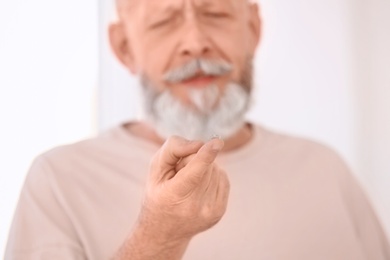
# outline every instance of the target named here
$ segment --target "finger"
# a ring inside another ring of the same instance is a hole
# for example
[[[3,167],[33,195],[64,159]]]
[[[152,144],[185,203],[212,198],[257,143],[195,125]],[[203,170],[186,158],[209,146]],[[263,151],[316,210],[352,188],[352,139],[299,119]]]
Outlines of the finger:
[[[220,170],[218,166],[214,163],[211,168],[207,171],[204,177],[204,181],[202,182],[202,186],[201,190],[203,190],[204,196],[207,197],[213,202],[215,201],[215,195],[219,185],[219,180],[220,176],[219,172]]]
[[[202,146],[204,142],[196,141],[192,141],[176,136],[172,136],[167,140],[159,151],[158,162],[157,162],[161,168],[170,168],[175,167],[178,162],[184,157],[188,156],[197,152]]]
[[[180,187],[182,194],[186,194],[190,192],[199,186],[204,181],[204,177],[207,171],[211,170],[212,165],[216,157],[223,147],[224,144],[222,140],[218,139],[213,139],[202,146],[199,150],[183,169],[181,169],[175,177],[175,180]]]
[[[177,163],[176,167],[176,171],[177,173],[182,169],[194,158],[195,154],[191,154],[191,155],[184,157]]]
[[[191,168],[193,171],[199,174],[204,174],[207,170],[214,162],[217,156],[222,149],[224,145],[224,144],[223,140],[219,139],[212,139],[201,147],[194,157],[187,165],[187,167]]]

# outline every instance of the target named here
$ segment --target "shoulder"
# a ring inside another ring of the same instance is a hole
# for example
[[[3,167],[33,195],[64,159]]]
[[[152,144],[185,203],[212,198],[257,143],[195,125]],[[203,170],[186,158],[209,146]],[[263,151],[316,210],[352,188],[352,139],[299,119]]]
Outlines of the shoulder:
[[[318,141],[302,137],[278,132],[259,126],[259,128],[265,137],[263,141],[264,145],[262,154],[267,162],[267,169],[273,169],[271,174],[278,174],[289,180],[296,178],[301,178],[307,182],[317,187],[328,191],[331,190],[340,195],[344,200],[352,196],[352,193],[359,193],[363,191],[359,181],[346,162],[336,150],[329,146]]]
[[[48,178],[66,178],[83,173],[92,173],[94,169],[103,167],[106,165],[112,164],[112,161],[120,159],[126,154],[130,154],[133,149],[136,145],[124,138],[119,130],[119,127],[115,127],[102,133],[95,137],[79,141],[74,143],[58,146],[47,151],[37,156],[33,162],[28,175],[28,178],[33,178],[45,176]]]
[[[102,152],[109,150],[111,147],[116,146],[121,142],[117,135],[118,128],[113,128],[94,137],[82,140],[72,143],[64,145],[58,146],[47,151],[40,155],[41,158],[45,158],[50,161],[54,160],[54,161],[60,158],[67,158],[78,157],[89,156],[95,153]]]
[[[103,133],[96,137],[84,140],[71,144],[60,146],[52,149],[38,156],[34,161],[27,174],[24,184],[24,190],[28,189],[40,194],[50,194],[54,192],[56,196],[76,203],[77,199],[74,194],[89,194],[98,190],[119,189],[115,187],[121,187],[122,183],[127,183],[129,187],[135,187],[144,181],[150,160],[153,154],[152,149],[140,141],[121,135],[125,134],[114,129]]]
[[[95,137],[73,143],[59,146],[56,147],[44,152],[36,157],[33,161],[28,173],[27,178],[27,182],[35,182],[35,180],[45,179],[52,178],[52,173],[59,170],[64,171],[68,171],[78,163],[78,161],[82,160],[89,157],[93,157],[97,150],[101,147],[105,146],[106,138],[101,136]]]
[[[328,145],[316,140],[296,135],[288,134],[278,131],[272,130],[262,126],[256,126],[256,131],[261,133],[263,137],[263,144],[264,148],[267,152],[272,153],[282,158],[292,158],[299,161],[301,160],[304,161],[314,160],[318,162],[322,161],[329,163],[331,162],[335,164],[344,164],[344,161],[338,152],[333,148]]]
[[[262,165],[271,171],[272,170],[273,174],[277,173],[290,178],[298,176],[305,176],[305,178],[314,178],[329,182],[338,183],[348,175],[351,175],[350,170],[344,159],[341,157],[337,151],[329,146],[318,141],[303,137],[284,133],[272,130],[262,126],[256,126],[256,130],[261,137],[256,144],[251,161],[253,164]]]
[[[63,167],[69,166],[69,167],[81,164],[87,164],[90,162],[99,162],[103,163],[108,160],[122,159],[124,155],[131,156],[134,152],[143,148],[139,141],[126,134],[121,126],[117,126],[105,131],[94,137],[82,140],[74,143],[58,146],[38,156],[37,161],[45,161],[53,166],[60,165]]]

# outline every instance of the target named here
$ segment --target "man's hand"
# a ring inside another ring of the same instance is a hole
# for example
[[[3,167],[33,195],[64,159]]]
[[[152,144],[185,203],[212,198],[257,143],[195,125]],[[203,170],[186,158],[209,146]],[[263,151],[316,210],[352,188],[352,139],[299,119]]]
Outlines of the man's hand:
[[[170,241],[175,240],[189,239],[198,233],[208,229],[217,223],[221,218],[225,212],[227,204],[229,191],[229,183],[226,173],[218,167],[214,161],[223,146],[223,141],[219,139],[213,139],[206,143],[188,141],[179,137],[172,137],[167,141],[156,155],[152,161],[145,199],[140,220],[142,225],[150,225],[154,226],[160,235],[161,239]]]
[[[189,141],[179,137],[172,137],[165,143],[152,160],[146,191],[145,198],[138,222],[133,233],[120,250],[116,259],[162,259],[166,260],[175,259],[181,259],[191,238],[197,234],[208,229],[217,223],[222,217],[226,210],[229,192],[229,183],[226,173],[218,167],[214,161],[224,145],[223,141],[219,139],[213,139],[206,143],[194,141]]]

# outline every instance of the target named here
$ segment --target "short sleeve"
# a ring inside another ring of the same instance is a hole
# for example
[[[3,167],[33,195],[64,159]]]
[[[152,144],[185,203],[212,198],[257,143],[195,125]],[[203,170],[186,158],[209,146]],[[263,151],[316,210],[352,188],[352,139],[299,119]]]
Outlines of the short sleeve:
[[[6,246],[5,260],[41,260],[50,259],[63,260],[67,259],[78,260],[86,259],[81,244],[77,238],[77,234],[69,218],[68,218],[56,197],[51,184],[52,173],[49,162],[42,156],[36,159],[32,165],[29,171],[22,189],[10,231],[7,247]]]

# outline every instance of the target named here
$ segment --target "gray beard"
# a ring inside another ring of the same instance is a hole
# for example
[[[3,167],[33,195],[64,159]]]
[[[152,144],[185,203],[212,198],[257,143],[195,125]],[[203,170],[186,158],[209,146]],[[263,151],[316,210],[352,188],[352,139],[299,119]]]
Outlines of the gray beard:
[[[224,139],[230,137],[239,131],[245,123],[245,114],[249,109],[251,101],[252,80],[251,82],[252,71],[251,64],[249,60],[240,84],[233,82],[228,83],[222,94],[216,85],[211,85],[207,87],[198,89],[190,89],[189,94],[190,105],[185,104],[172,94],[169,89],[162,92],[155,91],[157,89],[146,76],[141,78],[141,85],[143,86],[144,96],[143,106],[146,118],[154,127],[159,136],[166,139],[173,135],[180,136],[189,140],[199,140],[206,141],[216,135]]]

